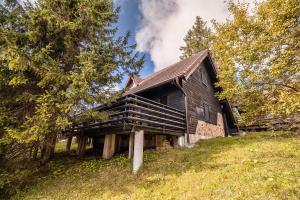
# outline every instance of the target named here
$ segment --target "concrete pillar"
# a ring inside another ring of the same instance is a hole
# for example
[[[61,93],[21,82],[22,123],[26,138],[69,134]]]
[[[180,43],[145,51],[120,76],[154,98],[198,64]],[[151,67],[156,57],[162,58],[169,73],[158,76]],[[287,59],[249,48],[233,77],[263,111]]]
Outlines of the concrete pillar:
[[[129,136],[129,144],[128,157],[130,160],[133,156],[134,144],[134,133],[130,133]]]
[[[69,136],[67,140],[66,148],[66,152],[70,152],[70,151],[72,140],[73,137],[71,136]]]
[[[185,137],[183,136],[179,136],[178,139],[178,146],[183,147],[185,146]]]
[[[103,151],[103,159],[108,159],[112,157],[115,151],[115,143],[116,135],[114,134],[109,134],[105,135]]]
[[[138,130],[140,131],[135,131],[134,142],[134,147],[133,164],[133,173],[137,173],[137,172],[141,166],[143,162],[143,151],[144,135],[144,131],[142,130]]]

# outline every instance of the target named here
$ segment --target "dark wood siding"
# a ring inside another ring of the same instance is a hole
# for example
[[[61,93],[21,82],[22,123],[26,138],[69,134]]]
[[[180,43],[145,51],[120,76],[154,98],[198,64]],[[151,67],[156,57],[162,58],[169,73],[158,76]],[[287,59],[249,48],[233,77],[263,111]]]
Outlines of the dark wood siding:
[[[164,103],[166,99],[167,101],[167,105],[179,110],[184,111],[185,111],[184,97],[183,92],[178,89],[174,84],[170,83],[164,85],[150,89],[144,92],[138,93],[138,95],[155,101],[159,101],[160,103]]]
[[[168,105],[177,109],[182,110],[180,111],[185,111],[184,98],[184,96],[182,92],[178,89],[176,90],[171,91],[168,95]]]
[[[198,120],[207,121],[214,124],[216,120],[217,112],[222,113],[221,106],[218,100],[214,94],[214,88],[210,78],[207,71],[206,67],[203,62],[193,73],[187,80],[183,82],[183,88],[187,96],[187,113],[188,133],[193,134],[196,132],[196,128]],[[202,108],[204,104],[209,105],[209,113],[205,116],[206,110]],[[201,79],[206,78],[203,83]],[[207,115],[209,115],[208,119]]]

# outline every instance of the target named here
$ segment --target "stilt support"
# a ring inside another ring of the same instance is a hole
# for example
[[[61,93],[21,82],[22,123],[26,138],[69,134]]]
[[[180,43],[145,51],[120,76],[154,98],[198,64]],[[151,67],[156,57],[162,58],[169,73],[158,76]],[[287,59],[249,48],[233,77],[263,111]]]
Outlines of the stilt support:
[[[185,137],[183,136],[179,136],[178,139],[178,146],[183,147],[185,146]]]
[[[103,151],[103,159],[108,159],[112,157],[114,155],[115,151],[115,147],[116,135],[114,134],[109,134],[105,135],[105,137]]]
[[[71,135],[69,138],[68,136],[66,147],[66,152],[70,152],[71,145],[72,143],[72,138],[73,138]]]
[[[130,133],[129,138],[129,144],[128,157],[130,160],[133,156],[134,144],[134,133]]]
[[[143,160],[143,153],[144,135],[144,131],[142,130],[138,130],[140,131],[135,131],[134,142],[134,147],[133,164],[133,173],[137,173],[137,172],[140,168],[142,166]]]
[[[78,142],[77,155],[82,157],[83,156],[84,156],[86,145],[87,141],[87,137],[85,136],[80,136],[77,138]]]

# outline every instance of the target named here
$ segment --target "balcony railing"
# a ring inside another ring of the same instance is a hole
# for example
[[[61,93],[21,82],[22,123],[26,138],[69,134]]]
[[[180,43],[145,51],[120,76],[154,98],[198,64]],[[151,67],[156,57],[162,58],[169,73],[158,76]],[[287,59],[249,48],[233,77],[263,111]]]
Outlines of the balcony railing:
[[[74,134],[81,132],[80,133],[91,135],[98,134],[103,134],[111,132],[121,133],[119,134],[131,132],[135,128],[139,128],[144,130],[149,133],[166,134],[177,135],[181,135],[186,132],[185,114],[181,111],[163,104],[154,101],[135,95],[128,95],[119,99],[115,102],[109,105],[99,107],[96,109],[100,112],[106,112],[110,113],[108,120],[104,121],[105,122],[94,121],[77,124],[74,124],[72,128],[66,132]]]

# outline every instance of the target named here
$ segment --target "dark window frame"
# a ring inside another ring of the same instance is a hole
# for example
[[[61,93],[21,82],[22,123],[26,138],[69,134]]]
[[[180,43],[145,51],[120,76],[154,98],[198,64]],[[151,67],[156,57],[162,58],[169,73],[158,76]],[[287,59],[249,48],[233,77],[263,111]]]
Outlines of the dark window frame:
[[[203,105],[199,105],[201,106],[196,106],[196,115],[198,120],[203,120],[205,115],[204,110],[204,109]]]
[[[208,86],[208,81],[205,71],[202,69],[200,69],[200,73],[201,81],[207,88]]]
[[[211,124],[217,125],[217,111],[214,110],[211,105],[206,102],[202,102],[200,106],[196,106],[196,116],[197,120],[201,120],[207,122]]]
[[[210,108],[209,104],[205,103],[203,103],[204,113],[204,117],[205,121],[210,122]]]

